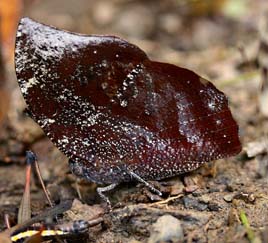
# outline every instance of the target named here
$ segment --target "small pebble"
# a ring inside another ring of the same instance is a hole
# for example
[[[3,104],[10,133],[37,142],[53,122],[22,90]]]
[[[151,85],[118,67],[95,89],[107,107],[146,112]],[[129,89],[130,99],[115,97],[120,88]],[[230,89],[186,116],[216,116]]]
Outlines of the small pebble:
[[[233,198],[233,195],[232,194],[228,194],[224,196],[223,199],[227,202],[232,202]]]
[[[211,211],[219,211],[221,208],[221,206],[216,203],[214,203],[210,202],[208,205],[208,209]]]
[[[160,217],[159,217],[156,222],[152,225],[152,228],[150,236],[148,243],[163,243],[161,242],[178,243],[183,242],[183,230],[180,221],[176,218],[170,215],[164,215]]]
[[[203,194],[205,195],[202,195],[199,199],[199,201],[204,203],[207,204],[210,202],[211,198],[209,195]]]
[[[188,197],[184,197],[183,200],[183,201],[185,208],[190,209],[195,209],[199,211],[203,211],[207,209],[207,204],[200,202],[197,200],[193,198]]]

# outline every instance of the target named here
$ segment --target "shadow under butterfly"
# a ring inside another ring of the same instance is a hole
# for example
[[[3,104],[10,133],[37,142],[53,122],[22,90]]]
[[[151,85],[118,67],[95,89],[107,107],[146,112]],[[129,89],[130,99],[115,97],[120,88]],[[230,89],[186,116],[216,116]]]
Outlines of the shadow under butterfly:
[[[24,17],[19,23],[16,40],[15,58],[17,79],[22,93],[25,99],[32,118],[37,122],[52,141],[69,159],[70,167],[73,173],[96,183],[110,186],[98,189],[99,194],[103,196],[102,191],[114,188],[118,183],[139,180],[146,184],[146,180],[157,180],[194,170],[206,162],[234,155],[240,152],[241,148],[238,133],[238,127],[231,114],[226,96],[211,83],[189,70],[169,64],[151,61],[143,51],[136,46],[120,38],[113,36],[84,35],[72,33],[39,23]]]

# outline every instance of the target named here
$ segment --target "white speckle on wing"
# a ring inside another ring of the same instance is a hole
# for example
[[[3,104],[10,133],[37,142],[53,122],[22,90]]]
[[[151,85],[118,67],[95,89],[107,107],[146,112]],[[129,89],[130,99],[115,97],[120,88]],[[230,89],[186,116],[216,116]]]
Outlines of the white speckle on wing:
[[[208,105],[209,109],[214,110],[215,108],[215,102],[213,101],[209,102]]]
[[[41,127],[44,128],[47,126],[51,125],[51,124],[55,123],[55,119],[46,118],[44,119],[40,119],[39,122]]]
[[[39,82],[35,77],[31,77],[33,78],[28,79],[28,82],[24,82],[21,87],[22,93],[27,94],[29,88],[30,88],[40,83]]]

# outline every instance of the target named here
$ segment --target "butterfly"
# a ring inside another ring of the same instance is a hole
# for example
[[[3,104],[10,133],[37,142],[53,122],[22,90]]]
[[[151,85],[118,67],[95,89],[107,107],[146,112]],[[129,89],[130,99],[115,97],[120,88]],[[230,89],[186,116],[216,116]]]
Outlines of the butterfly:
[[[17,29],[15,54],[16,74],[20,88],[32,118],[36,121],[51,140],[69,159],[70,168],[74,174],[99,184],[112,185],[137,179],[148,180],[158,180],[197,169],[205,162],[231,156],[240,152],[241,148],[238,132],[238,126],[234,119],[228,106],[228,100],[224,93],[218,90],[212,83],[187,69],[170,64],[153,61],[138,47],[118,37],[112,36],[85,35],[68,32],[36,22],[28,18],[22,18]]]

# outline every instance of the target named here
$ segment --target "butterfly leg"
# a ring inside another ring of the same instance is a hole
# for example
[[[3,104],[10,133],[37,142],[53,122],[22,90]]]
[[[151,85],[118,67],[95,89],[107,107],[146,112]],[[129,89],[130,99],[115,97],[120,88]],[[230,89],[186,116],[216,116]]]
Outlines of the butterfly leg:
[[[103,200],[107,203],[109,208],[111,207],[111,203],[108,197],[104,195],[104,192],[107,192],[114,189],[118,184],[119,186],[119,183],[114,183],[112,184],[111,184],[105,187],[98,187],[97,190],[98,195],[100,196],[102,200]]]
[[[132,171],[128,171],[129,175],[133,178],[140,182],[150,189],[152,191],[161,197],[162,196],[162,192],[157,189],[152,185],[146,181],[138,175]]]

